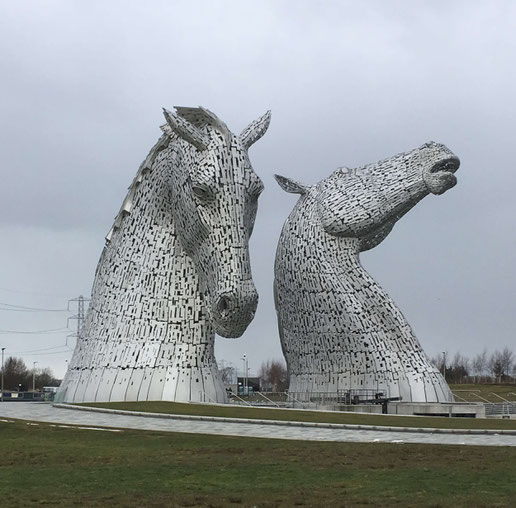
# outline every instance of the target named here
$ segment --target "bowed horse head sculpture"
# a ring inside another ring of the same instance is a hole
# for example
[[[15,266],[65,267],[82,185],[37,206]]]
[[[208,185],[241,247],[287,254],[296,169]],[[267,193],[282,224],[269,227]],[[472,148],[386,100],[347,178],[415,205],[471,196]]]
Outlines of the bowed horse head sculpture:
[[[248,244],[257,211],[257,199],[264,186],[253,170],[247,153],[250,146],[266,132],[270,119],[270,111],[253,122],[239,135],[234,135],[216,115],[204,108],[177,107],[175,113],[165,110],[166,124],[161,127],[163,134],[140,166],[106,240],[106,245],[97,266],[90,305],[68,371],[56,397],[58,401],[73,402],[155,400],[222,402],[226,401],[226,393],[218,371],[214,354],[214,334],[238,338],[253,319],[258,300],[251,273]]]
[[[181,164],[172,165],[169,180],[172,207],[178,236],[186,253],[193,261],[199,275],[200,290],[205,294],[207,309],[215,332],[224,337],[240,337],[253,318],[257,306],[258,296],[252,279],[248,246],[257,210],[257,199],[263,189],[263,184],[253,170],[247,154],[248,148],[264,134],[270,122],[270,111],[248,126],[239,136],[235,136],[214,114],[205,109],[177,108],[180,117],[164,109],[167,125],[164,132],[173,132],[178,138],[178,151]]]
[[[359,260],[359,253],[374,247],[384,240],[398,220],[428,194],[441,194],[456,184],[455,172],[459,166],[459,160],[445,145],[430,142],[416,149],[379,162],[352,169],[340,168],[314,186],[306,186],[287,178],[276,176],[278,183],[285,191],[302,195],[283,227],[278,246],[275,267],[275,295],[281,341],[289,370],[290,382],[289,390],[300,397],[309,392],[335,392],[346,389],[382,391],[390,397],[400,397],[405,401],[448,401],[453,400],[449,389],[441,375],[430,363],[405,318],[390,298],[362,267]]]

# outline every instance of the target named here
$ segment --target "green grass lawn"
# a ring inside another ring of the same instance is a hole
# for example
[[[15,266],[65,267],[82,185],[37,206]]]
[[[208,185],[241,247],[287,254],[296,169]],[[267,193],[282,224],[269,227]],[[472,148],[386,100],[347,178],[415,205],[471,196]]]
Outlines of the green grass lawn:
[[[516,384],[450,384],[450,389],[456,394],[456,398],[459,402],[462,399],[472,402],[485,402],[485,401],[502,403],[503,401],[500,396],[506,400],[516,402]]]
[[[369,444],[312,442],[123,430],[119,433],[52,427],[43,423],[33,427],[17,420],[14,424],[0,422],[0,503],[1,507],[53,506],[122,506],[126,507],[167,506],[252,506],[265,507],[288,506],[354,506],[361,505],[411,507],[416,506],[513,506],[516,493],[516,447],[479,447],[373,443]]]
[[[239,406],[220,406],[205,404],[182,403],[158,401],[147,401],[143,402],[89,403],[80,404],[84,406],[170,414],[215,416],[224,417],[313,422],[392,426],[443,428],[462,429],[479,429],[516,430],[516,420],[457,418],[419,417],[407,417],[391,415],[375,415],[355,413],[345,413],[314,411],[298,411]]]

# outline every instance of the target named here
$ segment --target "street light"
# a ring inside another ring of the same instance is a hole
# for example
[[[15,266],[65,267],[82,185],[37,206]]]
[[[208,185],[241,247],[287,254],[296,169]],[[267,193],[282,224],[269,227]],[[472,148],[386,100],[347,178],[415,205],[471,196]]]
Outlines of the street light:
[[[443,375],[445,381],[446,379],[446,353],[447,352],[443,351]]]
[[[38,362],[36,361],[34,362],[33,363],[33,392],[35,392],[35,371],[36,373],[35,367]]]
[[[244,354],[242,359],[244,363],[244,393],[247,395],[249,395],[248,390],[248,361],[246,355],[247,354]]]
[[[4,400],[4,352],[6,348],[4,346],[2,349],[1,347],[2,358],[2,362],[1,381],[1,402],[5,401]]]

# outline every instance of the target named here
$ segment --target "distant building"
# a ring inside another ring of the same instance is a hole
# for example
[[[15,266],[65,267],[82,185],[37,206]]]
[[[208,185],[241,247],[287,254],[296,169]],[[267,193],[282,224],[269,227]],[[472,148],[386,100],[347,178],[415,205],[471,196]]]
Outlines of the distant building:
[[[260,385],[261,377],[250,377],[246,378],[242,377],[238,377],[237,380],[238,390],[238,394],[241,394],[245,392],[245,382],[247,382],[248,392],[251,393],[260,391]]]

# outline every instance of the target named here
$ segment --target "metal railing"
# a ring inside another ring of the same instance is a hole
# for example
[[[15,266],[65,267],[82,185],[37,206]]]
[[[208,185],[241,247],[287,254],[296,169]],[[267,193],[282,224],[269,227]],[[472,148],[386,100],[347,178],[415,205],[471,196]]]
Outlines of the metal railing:
[[[280,405],[276,402],[267,397],[263,394],[260,392],[256,392],[257,394],[258,395],[264,399],[265,399],[268,404],[273,405],[277,407],[280,407]]]
[[[483,392],[478,389],[460,389],[458,390],[453,390],[452,392],[456,400],[463,402],[473,402],[477,400],[487,404],[496,402],[499,400],[509,403],[516,403],[516,400],[511,400],[516,394],[515,392],[507,392],[502,395],[495,392]]]
[[[254,405],[250,402],[245,400],[239,396],[233,393],[232,393],[229,401],[238,404],[242,404],[250,406],[252,406]],[[240,402],[236,402],[232,399],[236,399]]]
[[[505,416],[516,415],[516,403],[512,402],[508,402],[504,403],[493,403],[485,404],[486,416]]]
[[[382,390],[360,389],[350,389],[348,390],[340,390],[333,392],[289,392],[289,396],[293,398],[300,403],[314,403],[320,405],[328,404],[353,405],[367,403],[380,403],[387,398],[386,392]]]

